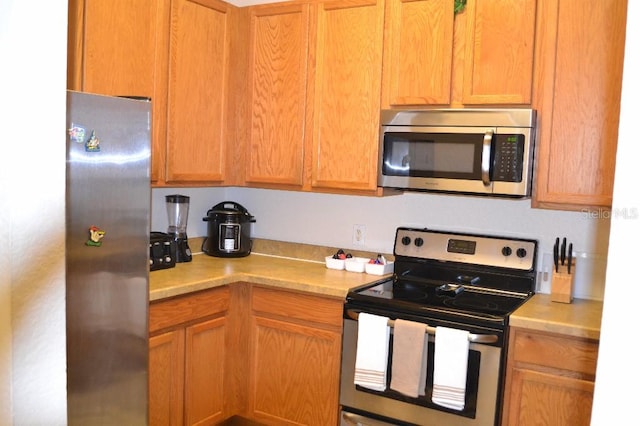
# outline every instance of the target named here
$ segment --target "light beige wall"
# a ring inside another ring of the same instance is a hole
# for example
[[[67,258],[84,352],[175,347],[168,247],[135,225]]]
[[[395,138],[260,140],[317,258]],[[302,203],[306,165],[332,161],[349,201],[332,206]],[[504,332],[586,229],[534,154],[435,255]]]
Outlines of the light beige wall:
[[[636,336],[640,286],[636,277],[629,276],[629,272],[638,264],[637,242],[640,238],[640,192],[638,188],[638,160],[640,153],[638,142],[638,113],[637,103],[640,96],[640,86],[636,78],[640,73],[640,27],[640,2],[628,1],[628,18],[618,146],[612,212],[629,211],[637,213],[630,216],[613,214],[611,228],[605,295],[592,418],[593,426],[629,423],[638,424],[638,384],[640,380],[640,370],[637,365],[638,360]],[[623,421],[613,419],[628,419]]]
[[[0,5],[0,110],[2,114],[0,123],[0,425],[61,425],[66,423],[66,403],[64,277],[65,106],[67,0],[1,0]]]

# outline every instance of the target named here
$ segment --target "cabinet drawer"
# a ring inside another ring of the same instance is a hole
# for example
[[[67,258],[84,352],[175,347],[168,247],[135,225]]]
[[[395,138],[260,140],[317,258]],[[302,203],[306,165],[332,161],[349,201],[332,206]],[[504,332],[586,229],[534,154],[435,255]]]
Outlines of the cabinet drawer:
[[[512,329],[514,342],[511,347],[514,362],[527,363],[567,370],[590,375],[595,375],[598,350],[598,344],[592,341],[562,336],[517,329]]]
[[[254,286],[252,290],[251,305],[254,312],[269,314],[295,319],[303,321],[328,325],[342,327],[343,300],[320,297],[294,292],[282,291]]]
[[[229,307],[229,290],[227,286],[198,292],[152,303],[149,310],[149,329],[151,333],[158,330],[195,320],[218,313],[227,311]]]

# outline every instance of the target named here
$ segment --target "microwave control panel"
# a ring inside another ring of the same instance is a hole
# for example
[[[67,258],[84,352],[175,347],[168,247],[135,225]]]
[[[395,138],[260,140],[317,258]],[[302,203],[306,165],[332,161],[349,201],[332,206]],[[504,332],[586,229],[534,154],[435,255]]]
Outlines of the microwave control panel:
[[[491,181],[516,182],[521,182],[523,177],[523,172],[522,168],[524,153],[524,135],[520,134],[494,134],[493,157],[491,177]]]

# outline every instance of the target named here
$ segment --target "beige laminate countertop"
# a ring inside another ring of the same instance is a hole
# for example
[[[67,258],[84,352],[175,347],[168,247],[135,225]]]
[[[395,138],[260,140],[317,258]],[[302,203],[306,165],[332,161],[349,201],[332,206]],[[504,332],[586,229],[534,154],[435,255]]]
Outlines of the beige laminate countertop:
[[[599,339],[603,303],[599,301],[580,299],[575,299],[569,304],[553,302],[549,294],[536,294],[510,316],[509,322],[511,326],[526,328],[535,330],[544,331],[597,340]]]
[[[175,268],[154,271],[150,272],[150,300],[152,301],[241,281],[306,292],[332,297],[345,298],[348,290],[383,279],[383,276],[328,269],[323,262],[293,259],[255,253],[239,258],[221,258],[200,254],[194,254],[191,262],[177,264]]]
[[[180,263],[174,268],[150,272],[150,301],[154,301],[237,282],[248,282],[280,288],[339,298],[345,298],[349,290],[381,280],[383,276],[335,270],[326,268],[323,262],[298,259],[293,257],[256,253],[252,252],[249,256],[238,258],[221,258],[200,254],[194,254],[192,262]],[[511,315],[509,325],[513,326],[599,340],[602,302],[575,298],[571,304],[552,302],[549,294],[536,294]],[[310,258],[317,259],[329,250],[324,248],[317,252],[311,252]]]

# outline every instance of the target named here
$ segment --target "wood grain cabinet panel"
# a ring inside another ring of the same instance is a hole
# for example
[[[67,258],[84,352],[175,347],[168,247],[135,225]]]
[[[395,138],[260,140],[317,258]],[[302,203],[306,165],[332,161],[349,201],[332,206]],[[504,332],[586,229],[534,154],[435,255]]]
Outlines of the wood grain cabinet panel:
[[[627,2],[615,0],[551,0],[546,2],[543,10],[544,34],[537,53],[539,78],[534,103],[539,115],[537,165],[533,204],[537,207],[578,210],[611,206],[618,133]]]
[[[467,3],[467,15],[464,62],[463,104],[531,104],[534,50],[535,46],[536,0],[510,0],[492,1],[472,0]]]
[[[154,184],[164,179],[166,129],[167,78],[170,0],[70,0],[69,7],[68,89],[114,96],[140,96],[152,99],[152,146],[151,179]]]
[[[184,385],[184,330],[175,330],[151,336],[149,342],[149,425],[175,426],[183,424],[184,409],[183,405]]]
[[[311,185],[312,189],[376,191],[377,185],[378,139],[379,124],[384,12],[384,0],[339,0],[319,3],[317,7],[316,27],[312,34],[312,44],[315,54],[315,66],[310,74],[313,86],[310,90],[309,104],[312,108],[313,125],[308,134],[311,139]]]
[[[454,2],[447,0],[386,0],[384,81],[383,95],[386,106],[421,105],[448,105],[451,100],[454,22]]]
[[[249,46],[250,54],[249,66],[250,98],[250,133],[247,152],[246,181],[251,184],[272,184],[291,185],[299,189],[303,184],[303,165],[308,55],[309,4],[276,5],[256,6],[251,9]]]
[[[465,10],[454,16],[454,3],[447,0],[388,0],[386,8],[384,81],[382,96],[384,107],[416,105],[421,106],[439,105],[443,106],[527,104],[531,103],[536,32],[536,12],[537,0],[490,1],[468,0]]]
[[[244,134],[246,164],[245,183],[257,186],[322,192],[377,193],[378,129],[380,102],[384,0],[338,0],[333,1],[314,1],[252,6],[250,15],[249,70],[249,88],[245,89],[250,102],[248,117],[249,131],[240,129],[239,134]],[[241,87],[246,82],[234,82],[233,86]]]
[[[338,420],[342,322],[342,300],[325,298],[283,291],[253,287],[251,307],[251,359],[248,397],[249,417],[269,425],[295,425],[324,426],[337,424]],[[292,309],[290,316],[287,312],[287,307]]]
[[[222,317],[198,323],[186,328],[185,341],[185,425],[194,425],[214,424],[223,420],[224,394],[224,373],[226,365],[226,344],[225,340],[226,318]]]
[[[224,389],[226,364],[228,359],[226,349],[227,321],[230,293],[228,287],[221,287],[151,303],[150,309],[149,396],[149,413],[150,425],[196,425],[215,424],[225,419],[224,405],[225,401]]]
[[[510,332],[503,410],[503,425],[508,426],[549,425],[590,425],[598,347],[597,341],[523,329],[515,327]]]
[[[167,128],[167,182],[221,183],[224,179],[225,155],[226,83],[228,78],[230,5],[219,0],[172,0],[170,50]]]

